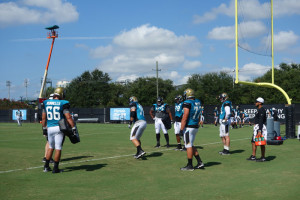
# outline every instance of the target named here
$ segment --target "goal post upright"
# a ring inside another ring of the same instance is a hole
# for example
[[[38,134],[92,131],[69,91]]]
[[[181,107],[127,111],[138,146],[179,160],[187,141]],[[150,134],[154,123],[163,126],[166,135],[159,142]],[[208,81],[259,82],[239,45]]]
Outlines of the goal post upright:
[[[238,84],[239,83],[238,74],[238,10],[237,1],[239,0],[235,0],[235,49],[236,47],[235,51],[236,49],[235,55],[236,53],[235,59],[236,57],[236,67],[235,71],[236,73],[235,84]]]
[[[286,137],[289,138],[295,138],[295,130],[294,109],[294,105],[292,105],[292,99],[290,99],[288,95],[282,88],[275,84],[274,77],[275,77],[274,72],[274,40],[273,35],[274,37],[273,26],[273,0],[270,0],[271,8],[271,58],[272,60],[271,83],[266,82],[254,83],[256,82],[239,81],[239,73],[238,50],[239,46],[238,39],[238,0],[235,0],[235,50],[236,66],[235,70],[236,74],[235,80],[235,84],[242,84],[256,86],[261,87],[274,88],[278,90],[283,94],[286,99],[287,103],[285,106],[286,122]]]

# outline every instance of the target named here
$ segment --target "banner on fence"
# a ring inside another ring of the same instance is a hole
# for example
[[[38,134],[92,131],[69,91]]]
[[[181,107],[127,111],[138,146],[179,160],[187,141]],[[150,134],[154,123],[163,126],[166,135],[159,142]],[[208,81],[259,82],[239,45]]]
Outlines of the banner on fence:
[[[22,120],[27,120],[27,110],[25,109],[20,109],[19,112],[21,112]],[[17,114],[18,110],[12,110],[12,120],[17,120]]]
[[[110,120],[130,120],[130,109],[128,108],[110,108]]]

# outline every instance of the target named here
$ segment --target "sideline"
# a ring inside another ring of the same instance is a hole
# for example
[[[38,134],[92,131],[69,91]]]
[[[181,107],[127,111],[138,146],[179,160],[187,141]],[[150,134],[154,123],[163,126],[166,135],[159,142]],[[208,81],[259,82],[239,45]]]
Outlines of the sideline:
[[[132,156],[135,154],[131,154],[127,155],[123,155],[115,156],[100,158],[90,159],[79,161],[64,162],[60,162],[60,165],[76,164],[79,163],[90,162],[104,160],[108,159],[112,159],[126,157]],[[0,174],[14,172],[26,170],[39,169],[37,168],[41,169],[45,166],[44,165],[40,165],[42,166],[31,167],[23,169],[16,169],[4,171],[0,171]],[[167,148],[169,149],[164,149],[148,152],[146,153],[149,154],[156,152],[161,152],[173,150],[175,149],[171,148]],[[201,144],[198,145],[202,146],[206,146],[208,145],[219,144],[223,142],[214,142],[213,143]],[[250,138],[248,137],[246,138],[231,140],[231,142],[245,140]]]

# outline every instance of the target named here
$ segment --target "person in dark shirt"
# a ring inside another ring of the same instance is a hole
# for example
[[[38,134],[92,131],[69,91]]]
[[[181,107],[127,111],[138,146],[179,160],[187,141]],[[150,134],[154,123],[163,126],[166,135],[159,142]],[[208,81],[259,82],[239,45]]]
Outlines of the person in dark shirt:
[[[265,145],[260,146],[261,148],[261,157],[260,159],[256,159],[256,150],[257,148],[255,144],[255,137],[258,136],[263,136],[266,141],[267,139],[267,130],[265,125],[266,123],[266,110],[263,106],[264,102],[264,99],[260,97],[256,99],[256,103],[255,104],[258,109],[254,119],[254,123],[253,134],[251,141],[252,145],[252,154],[247,160],[262,162],[266,161],[265,156]]]

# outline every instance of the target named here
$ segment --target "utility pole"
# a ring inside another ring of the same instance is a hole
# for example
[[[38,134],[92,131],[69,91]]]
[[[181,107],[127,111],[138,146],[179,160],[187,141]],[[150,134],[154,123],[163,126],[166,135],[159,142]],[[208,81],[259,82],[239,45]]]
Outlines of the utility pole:
[[[6,85],[8,88],[8,99],[10,99],[10,91],[11,81],[6,81]]]
[[[156,78],[157,92],[157,99],[159,95],[158,88],[158,71],[161,71],[161,69],[158,69],[158,61],[156,61]]]
[[[27,77],[24,81],[24,85],[26,89],[26,102],[28,100],[27,91],[28,84],[28,80]]]

